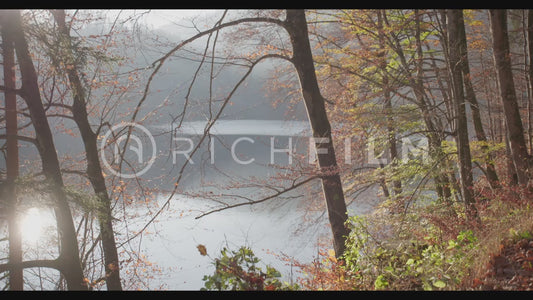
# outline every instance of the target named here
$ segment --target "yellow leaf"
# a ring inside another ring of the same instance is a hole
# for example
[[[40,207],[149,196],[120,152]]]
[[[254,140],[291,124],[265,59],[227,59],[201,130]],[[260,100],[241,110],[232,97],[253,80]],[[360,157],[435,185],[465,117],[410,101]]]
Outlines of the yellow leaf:
[[[328,251],[328,255],[331,257],[335,257],[335,251],[333,249],[329,249]]]
[[[329,249],[328,252],[330,262],[331,260],[334,263],[338,262],[337,261],[335,254],[335,251],[333,249]]]

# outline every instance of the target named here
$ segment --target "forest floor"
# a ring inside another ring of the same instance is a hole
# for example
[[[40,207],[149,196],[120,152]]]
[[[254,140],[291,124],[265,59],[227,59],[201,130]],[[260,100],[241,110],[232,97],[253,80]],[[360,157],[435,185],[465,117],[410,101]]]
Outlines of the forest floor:
[[[509,239],[504,242],[500,245],[500,252],[492,256],[489,262],[487,271],[481,279],[473,279],[472,289],[476,290],[497,290],[520,291],[529,291],[533,290],[533,238],[529,239],[524,238],[517,241]]]

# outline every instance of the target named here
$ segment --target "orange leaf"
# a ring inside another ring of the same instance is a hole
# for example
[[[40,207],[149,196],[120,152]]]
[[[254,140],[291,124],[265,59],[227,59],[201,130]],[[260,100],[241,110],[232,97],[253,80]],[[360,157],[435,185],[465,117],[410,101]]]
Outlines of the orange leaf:
[[[480,279],[476,278],[474,278],[473,281],[473,287],[475,288],[479,286],[483,283]]]
[[[198,247],[197,248],[200,253],[202,256],[206,256],[207,255],[207,251],[205,246],[200,244],[196,246]]]

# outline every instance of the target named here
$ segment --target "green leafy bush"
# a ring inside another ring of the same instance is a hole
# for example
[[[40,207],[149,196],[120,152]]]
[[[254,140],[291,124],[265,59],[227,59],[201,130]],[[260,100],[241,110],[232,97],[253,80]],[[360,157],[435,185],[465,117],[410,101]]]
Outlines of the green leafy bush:
[[[473,263],[472,250],[476,247],[477,239],[471,230],[461,231],[455,239],[439,241],[434,227],[428,226],[425,231],[425,236],[421,239],[405,234],[397,239],[379,239],[369,232],[365,218],[361,217],[354,217],[350,219],[352,226],[352,231],[347,242],[347,249],[343,257],[346,265],[347,271],[360,279],[370,289],[380,290],[384,289],[397,290],[429,290],[450,289],[461,283],[469,266]]]
[[[214,260],[215,270],[214,274],[204,276],[205,286],[202,290],[293,290],[298,289],[298,285],[290,285],[280,281],[281,273],[267,264],[265,272],[258,265],[260,261],[250,248],[242,246],[237,250],[230,250],[224,247],[221,251],[220,256]]]

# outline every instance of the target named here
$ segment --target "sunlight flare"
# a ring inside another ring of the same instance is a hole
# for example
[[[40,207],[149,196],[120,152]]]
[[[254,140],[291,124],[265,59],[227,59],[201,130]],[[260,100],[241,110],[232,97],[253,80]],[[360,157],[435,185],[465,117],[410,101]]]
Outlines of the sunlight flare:
[[[37,208],[33,207],[26,211],[22,218],[22,222],[21,226],[22,234],[24,240],[30,243],[35,243],[39,241],[42,237],[44,233],[43,229],[45,225],[45,217],[44,213]]]

